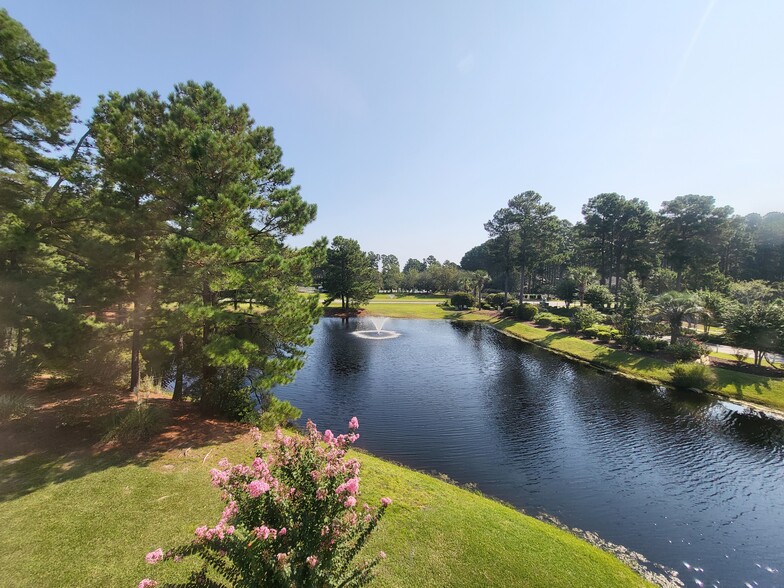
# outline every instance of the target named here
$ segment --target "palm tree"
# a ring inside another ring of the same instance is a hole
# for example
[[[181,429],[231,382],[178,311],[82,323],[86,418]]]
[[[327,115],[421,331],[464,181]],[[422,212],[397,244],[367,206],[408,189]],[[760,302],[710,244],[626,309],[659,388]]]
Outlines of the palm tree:
[[[487,283],[490,281],[490,275],[486,271],[482,270],[477,270],[472,273],[472,281],[475,287],[477,302],[477,307],[481,309],[481,297],[482,291]]]
[[[681,335],[682,321],[690,319],[699,314],[702,310],[694,294],[687,292],[679,292],[671,291],[663,294],[656,298],[655,302],[658,318],[665,321],[669,324],[671,333],[670,343],[675,344]]]
[[[578,291],[580,303],[580,307],[584,305],[584,297],[587,287],[596,281],[597,273],[595,269],[585,266],[579,266],[570,269],[567,275],[578,283]]]

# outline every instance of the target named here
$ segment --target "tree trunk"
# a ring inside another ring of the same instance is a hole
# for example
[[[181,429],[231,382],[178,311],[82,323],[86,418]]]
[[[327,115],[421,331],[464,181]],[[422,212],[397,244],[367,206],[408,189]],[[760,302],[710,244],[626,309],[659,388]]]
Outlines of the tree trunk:
[[[202,413],[212,412],[215,407],[215,396],[214,382],[217,371],[215,367],[209,364],[207,358],[202,358],[203,363],[202,368],[202,380],[201,387],[200,406]],[[212,325],[210,320],[204,320],[202,327],[202,343],[205,347],[209,344],[212,331]],[[202,300],[204,305],[213,306],[213,296],[208,284],[203,283]]]
[[[134,308],[132,316],[133,329],[132,336],[131,363],[131,367],[130,390],[134,393],[138,391],[140,380],[140,332],[136,325],[137,303],[134,301]]]
[[[180,402],[184,399],[183,388],[183,369],[184,347],[184,337],[181,333],[176,343],[175,364],[175,382],[172,401],[176,402]]]

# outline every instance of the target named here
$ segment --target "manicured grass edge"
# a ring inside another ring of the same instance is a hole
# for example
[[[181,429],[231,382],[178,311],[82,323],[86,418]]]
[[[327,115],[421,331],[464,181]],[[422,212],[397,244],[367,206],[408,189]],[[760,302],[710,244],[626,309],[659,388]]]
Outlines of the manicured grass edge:
[[[592,367],[601,371],[629,379],[655,385],[662,385],[673,388],[670,371],[674,363],[660,358],[647,357],[622,350],[614,349],[560,332],[555,332],[508,319],[486,321],[488,325],[500,332],[564,357]],[[711,372],[716,376],[717,385],[699,391],[727,399],[753,410],[784,418],[784,379],[734,372],[724,368],[710,367]],[[555,347],[560,341],[561,348]]]
[[[88,455],[68,467],[85,467],[84,473],[68,479],[41,480],[22,495],[0,502],[0,512],[7,528],[0,540],[0,563],[11,586],[63,585],[68,586],[136,585],[141,578],[150,575],[162,580],[179,581],[192,564],[165,562],[151,569],[144,561],[144,554],[157,547],[169,547],[191,537],[196,524],[213,524],[220,511],[218,492],[209,485],[209,471],[224,455],[234,462],[249,460],[252,452],[249,436],[234,441],[201,447],[191,451],[173,450],[145,464],[118,460],[95,466]],[[391,496],[394,502],[367,547],[367,554],[385,550],[389,557],[378,569],[375,587],[438,586],[573,586],[598,584],[611,587],[651,586],[642,576],[616,557],[573,534],[526,515],[499,502],[364,452],[356,452],[362,464],[362,499],[376,505],[381,496]],[[22,466],[31,475],[42,468],[46,476],[62,465],[40,454]]]

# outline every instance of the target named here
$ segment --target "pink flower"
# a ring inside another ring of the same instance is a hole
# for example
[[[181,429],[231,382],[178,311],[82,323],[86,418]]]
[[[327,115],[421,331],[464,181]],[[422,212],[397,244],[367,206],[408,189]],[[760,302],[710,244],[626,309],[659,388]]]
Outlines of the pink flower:
[[[230,473],[214,468],[210,470],[210,472],[212,479],[212,485],[217,487],[228,482]]]
[[[139,583],[137,588],[153,588],[158,585],[158,582],[154,580],[147,578],[145,578]]]
[[[392,500],[391,499],[387,497],[383,497],[381,500],[381,502],[382,506],[387,507],[392,504]]]
[[[287,530],[285,526],[278,531],[278,535],[282,536],[286,534],[287,532]]]
[[[256,427],[252,427],[250,430],[250,435],[252,439],[256,442],[257,442],[261,439],[261,435],[260,430]]]
[[[339,494],[343,492],[347,492],[352,495],[358,494],[359,489],[359,477],[354,477],[339,485],[336,489],[336,493]]]
[[[157,550],[150,552],[146,555],[145,559],[148,564],[155,564],[164,559],[164,555],[162,549],[158,548]]]
[[[259,539],[266,540],[270,535],[270,529],[266,526],[263,525],[259,527],[254,529],[254,531]]]
[[[282,564],[285,563],[285,562],[287,558],[287,554],[285,553],[277,553],[276,556],[277,561]]]
[[[317,565],[318,561],[317,557],[313,555],[306,557],[306,561],[311,568],[313,568]]]
[[[252,498],[256,498],[265,492],[269,491],[270,487],[267,483],[261,480],[254,480],[248,484],[246,488],[249,494]]]
[[[328,444],[330,443],[335,439],[334,435],[330,429],[324,430],[323,441]]]
[[[383,551],[380,551],[379,554],[379,558],[381,559],[385,559],[387,558],[387,554]]]
[[[222,526],[230,520],[233,516],[237,514],[238,510],[238,506],[236,501],[230,501],[224,509],[220,520],[218,526]]]
[[[357,502],[356,498],[354,496],[350,496],[344,501],[344,506],[348,508],[351,508],[355,506]]]
[[[268,474],[269,470],[267,463],[260,457],[256,457],[252,463],[252,468],[257,472],[263,474]]]
[[[356,416],[353,416],[349,422],[349,429],[353,429],[355,430],[359,428],[359,424],[358,420]]]

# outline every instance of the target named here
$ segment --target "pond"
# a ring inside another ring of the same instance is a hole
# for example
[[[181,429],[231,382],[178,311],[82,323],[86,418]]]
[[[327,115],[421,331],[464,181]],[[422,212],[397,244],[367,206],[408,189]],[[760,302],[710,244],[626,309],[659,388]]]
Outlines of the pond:
[[[598,533],[603,539],[627,547],[677,571],[687,586],[784,586],[784,421],[769,418],[706,395],[639,384],[604,374],[500,334],[487,326],[456,322],[389,319],[383,327],[401,336],[376,340],[354,336],[353,331],[375,328],[366,320],[322,319],[313,332],[315,341],[294,383],[274,389],[276,395],[293,403],[321,428],[344,433],[349,417],[356,415],[360,423],[359,447],[422,471],[443,473],[461,484],[474,483],[480,490],[533,514],[548,513],[567,525]]]

